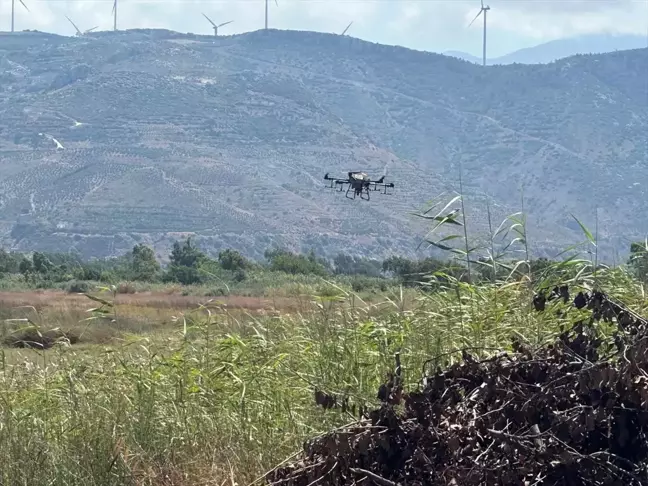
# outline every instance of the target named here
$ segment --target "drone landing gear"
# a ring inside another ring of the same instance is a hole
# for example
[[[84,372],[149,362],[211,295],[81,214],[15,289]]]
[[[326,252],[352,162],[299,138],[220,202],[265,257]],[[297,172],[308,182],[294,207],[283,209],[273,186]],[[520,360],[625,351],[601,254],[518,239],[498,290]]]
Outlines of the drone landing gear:
[[[349,199],[355,200],[353,199],[355,199],[358,194],[362,200],[370,201],[370,197],[369,188],[365,187],[359,190],[351,187],[350,185],[346,192],[345,196]],[[350,192],[353,191],[352,193],[352,197],[349,196],[349,192]],[[366,195],[366,197],[363,196]]]

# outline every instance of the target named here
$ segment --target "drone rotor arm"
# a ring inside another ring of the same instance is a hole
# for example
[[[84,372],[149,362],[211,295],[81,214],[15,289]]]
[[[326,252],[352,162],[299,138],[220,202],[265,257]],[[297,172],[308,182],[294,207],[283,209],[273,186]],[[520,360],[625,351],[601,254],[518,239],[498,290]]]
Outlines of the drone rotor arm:
[[[341,179],[329,176],[329,173],[326,173],[324,177],[325,180],[338,181],[343,181],[347,182],[349,180],[345,179]]]
[[[394,183],[379,183],[375,182],[377,183],[371,183],[375,185],[374,186],[373,190],[376,191],[380,190],[379,189],[379,185],[383,190],[383,194],[389,194],[387,191],[388,188],[394,188]]]

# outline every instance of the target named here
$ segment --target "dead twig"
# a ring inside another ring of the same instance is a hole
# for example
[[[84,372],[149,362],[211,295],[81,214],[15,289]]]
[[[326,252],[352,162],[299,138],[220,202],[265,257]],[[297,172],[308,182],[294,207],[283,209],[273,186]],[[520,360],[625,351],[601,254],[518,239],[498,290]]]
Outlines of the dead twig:
[[[359,468],[350,468],[350,471],[355,474],[363,475],[372,480],[378,484],[382,486],[398,486],[398,484],[369,471]]]

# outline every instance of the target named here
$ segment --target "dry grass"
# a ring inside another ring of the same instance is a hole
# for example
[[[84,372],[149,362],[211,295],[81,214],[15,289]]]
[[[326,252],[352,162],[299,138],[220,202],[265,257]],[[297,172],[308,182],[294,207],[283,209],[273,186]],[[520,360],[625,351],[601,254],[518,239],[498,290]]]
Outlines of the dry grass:
[[[34,329],[26,329],[31,325],[37,326],[43,333],[50,333],[54,330],[61,330],[68,335],[78,336],[78,343],[106,344],[123,342],[127,335],[149,335],[164,336],[177,327],[177,317],[210,301],[214,312],[227,314],[231,319],[248,319],[244,316],[261,316],[272,312],[293,313],[305,310],[311,303],[289,298],[265,299],[258,297],[231,296],[216,298],[179,295],[174,293],[150,292],[131,294],[118,293],[114,300],[114,313],[110,320],[88,321],[91,314],[88,310],[97,306],[84,294],[70,294],[62,291],[45,290],[20,292],[0,292],[0,341],[12,346],[19,340],[33,335]]]
[[[7,432],[0,435],[0,461],[11,465],[0,472],[0,484],[66,485],[198,485],[247,484],[292,452],[303,439],[349,420],[348,414],[337,411],[323,412],[313,405],[311,382],[332,391],[349,393],[358,404],[372,399],[376,381],[389,366],[395,345],[402,345],[406,335],[431,334],[420,327],[429,305],[413,292],[380,295],[382,304],[372,306],[349,294],[321,296],[303,293],[277,299],[234,296],[215,298],[151,292],[115,295],[116,305],[105,319],[86,321],[89,309],[100,305],[84,296],[54,291],[0,292],[0,309],[5,337],[23,326],[9,320],[28,318],[44,331],[55,328],[75,331],[79,336],[78,344],[58,343],[48,350],[0,348],[2,360],[0,371],[0,418]],[[417,347],[437,344],[416,336]],[[195,309],[210,300],[209,311]],[[114,295],[95,293],[108,301]],[[406,309],[417,308],[417,315]]]
[[[405,379],[414,385],[426,359],[470,344],[482,347],[501,347],[513,331],[535,339],[539,316],[530,316],[531,327],[521,304],[528,299],[522,287],[504,290],[474,289],[477,306],[458,300],[454,291],[419,297],[415,311],[405,311],[406,302],[394,298],[380,309],[361,307],[350,301],[308,299],[310,311],[279,315],[264,312],[233,315],[213,306],[211,317],[204,311],[184,313],[184,319],[170,321],[165,334],[152,331],[138,338],[108,347],[62,346],[44,352],[19,350],[3,353],[4,373],[0,374],[0,396],[7,404],[0,411],[9,431],[0,437],[0,460],[10,466],[0,473],[0,483],[46,485],[149,485],[248,484],[299,448],[303,440],[353,420],[349,413],[338,409],[323,411],[313,401],[315,387],[348,399],[356,407],[374,405],[377,387],[392,367],[394,352],[401,351]],[[154,313],[168,310],[122,304],[116,312],[127,313],[129,308]],[[466,321],[472,311],[479,325]],[[505,306],[510,312],[499,313],[499,306]],[[540,338],[553,331],[548,326]]]
[[[142,306],[137,295],[117,295],[117,299],[132,299],[118,306],[117,324],[136,312],[150,328],[138,336],[122,336],[110,346],[89,345],[57,346],[47,351],[1,349],[0,396],[0,420],[4,428],[0,440],[0,484],[112,486],[248,484],[300,448],[304,440],[353,420],[347,409],[321,410],[312,398],[315,388],[346,399],[357,408],[376,405],[376,390],[394,365],[394,352],[400,352],[404,380],[408,387],[415,387],[428,358],[437,357],[429,366],[443,368],[461,356],[457,351],[468,346],[480,359],[496,349],[509,349],[511,335],[534,347],[550,341],[561,326],[579,318],[579,313],[531,312],[529,286],[521,282],[497,286],[453,285],[438,292],[418,295],[416,305],[406,302],[410,295],[395,296],[377,309],[348,300],[308,298],[296,299],[295,305],[308,304],[310,310],[283,314],[266,310],[227,312],[217,306],[184,313],[162,325],[154,322],[178,309]],[[625,275],[615,274],[601,281],[635,310],[645,312],[642,289]],[[88,309],[90,303],[74,304],[79,297],[54,294],[40,302],[43,317],[50,310]],[[12,305],[20,304],[20,297],[13,296]],[[97,321],[97,330],[107,323]]]
[[[174,292],[142,292],[138,293],[119,293],[116,302],[120,305],[142,308],[165,309],[193,309],[209,300],[215,300],[222,303],[230,309],[244,309],[248,311],[269,310],[279,310],[283,312],[298,310],[300,304],[296,299],[284,297],[270,298],[238,296],[204,297],[189,295],[180,295]],[[82,294],[72,294],[61,291],[51,290],[43,290],[41,291],[7,292],[0,292],[0,309],[14,308],[22,306],[32,306],[39,310],[46,309],[67,311],[78,309],[86,310],[90,301]]]
[[[0,343],[9,346],[20,345],[22,340],[33,341],[35,326],[43,333],[72,336],[75,347],[81,344],[121,344],[134,335],[164,338],[178,329],[178,317],[203,305],[209,305],[212,313],[223,315],[231,327],[239,329],[245,327],[245,323],[270,315],[306,315],[314,310],[314,302],[319,302],[323,310],[337,303],[336,298],[301,295],[262,298],[246,296],[203,297],[192,295],[183,295],[173,291],[126,293],[116,293],[114,299],[97,292],[91,293],[109,299],[115,305],[107,319],[88,321],[92,314],[88,312],[98,304],[82,294],[72,294],[55,290],[40,290],[42,291],[0,292]],[[344,307],[368,309],[373,316],[380,314],[385,305],[372,305],[355,297],[345,302]],[[410,307],[415,299],[412,293],[396,296],[404,305],[403,310]],[[383,296],[387,308],[394,309],[388,296]]]

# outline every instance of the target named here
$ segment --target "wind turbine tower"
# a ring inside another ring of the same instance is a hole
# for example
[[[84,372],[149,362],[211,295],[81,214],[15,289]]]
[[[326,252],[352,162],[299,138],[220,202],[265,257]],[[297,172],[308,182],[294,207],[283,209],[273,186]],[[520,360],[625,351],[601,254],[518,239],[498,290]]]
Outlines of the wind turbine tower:
[[[269,29],[268,28],[268,11],[269,13],[268,6],[268,1],[270,0],[265,0],[265,30]],[[275,0],[275,3],[278,7],[278,0]]]
[[[480,10],[476,16],[469,25],[469,27],[473,24],[478,17],[483,13],[483,66],[486,66],[486,56],[487,34],[487,13],[490,9],[490,6],[484,5],[483,0],[481,0],[481,6]]]
[[[114,24],[114,31],[117,31],[117,0],[114,0],[113,6],[112,9]]]
[[[14,32],[15,18],[15,0],[12,0],[11,5],[11,30],[12,34]],[[24,4],[23,0],[19,0],[19,1],[25,9],[29,12],[29,10],[25,3]]]

